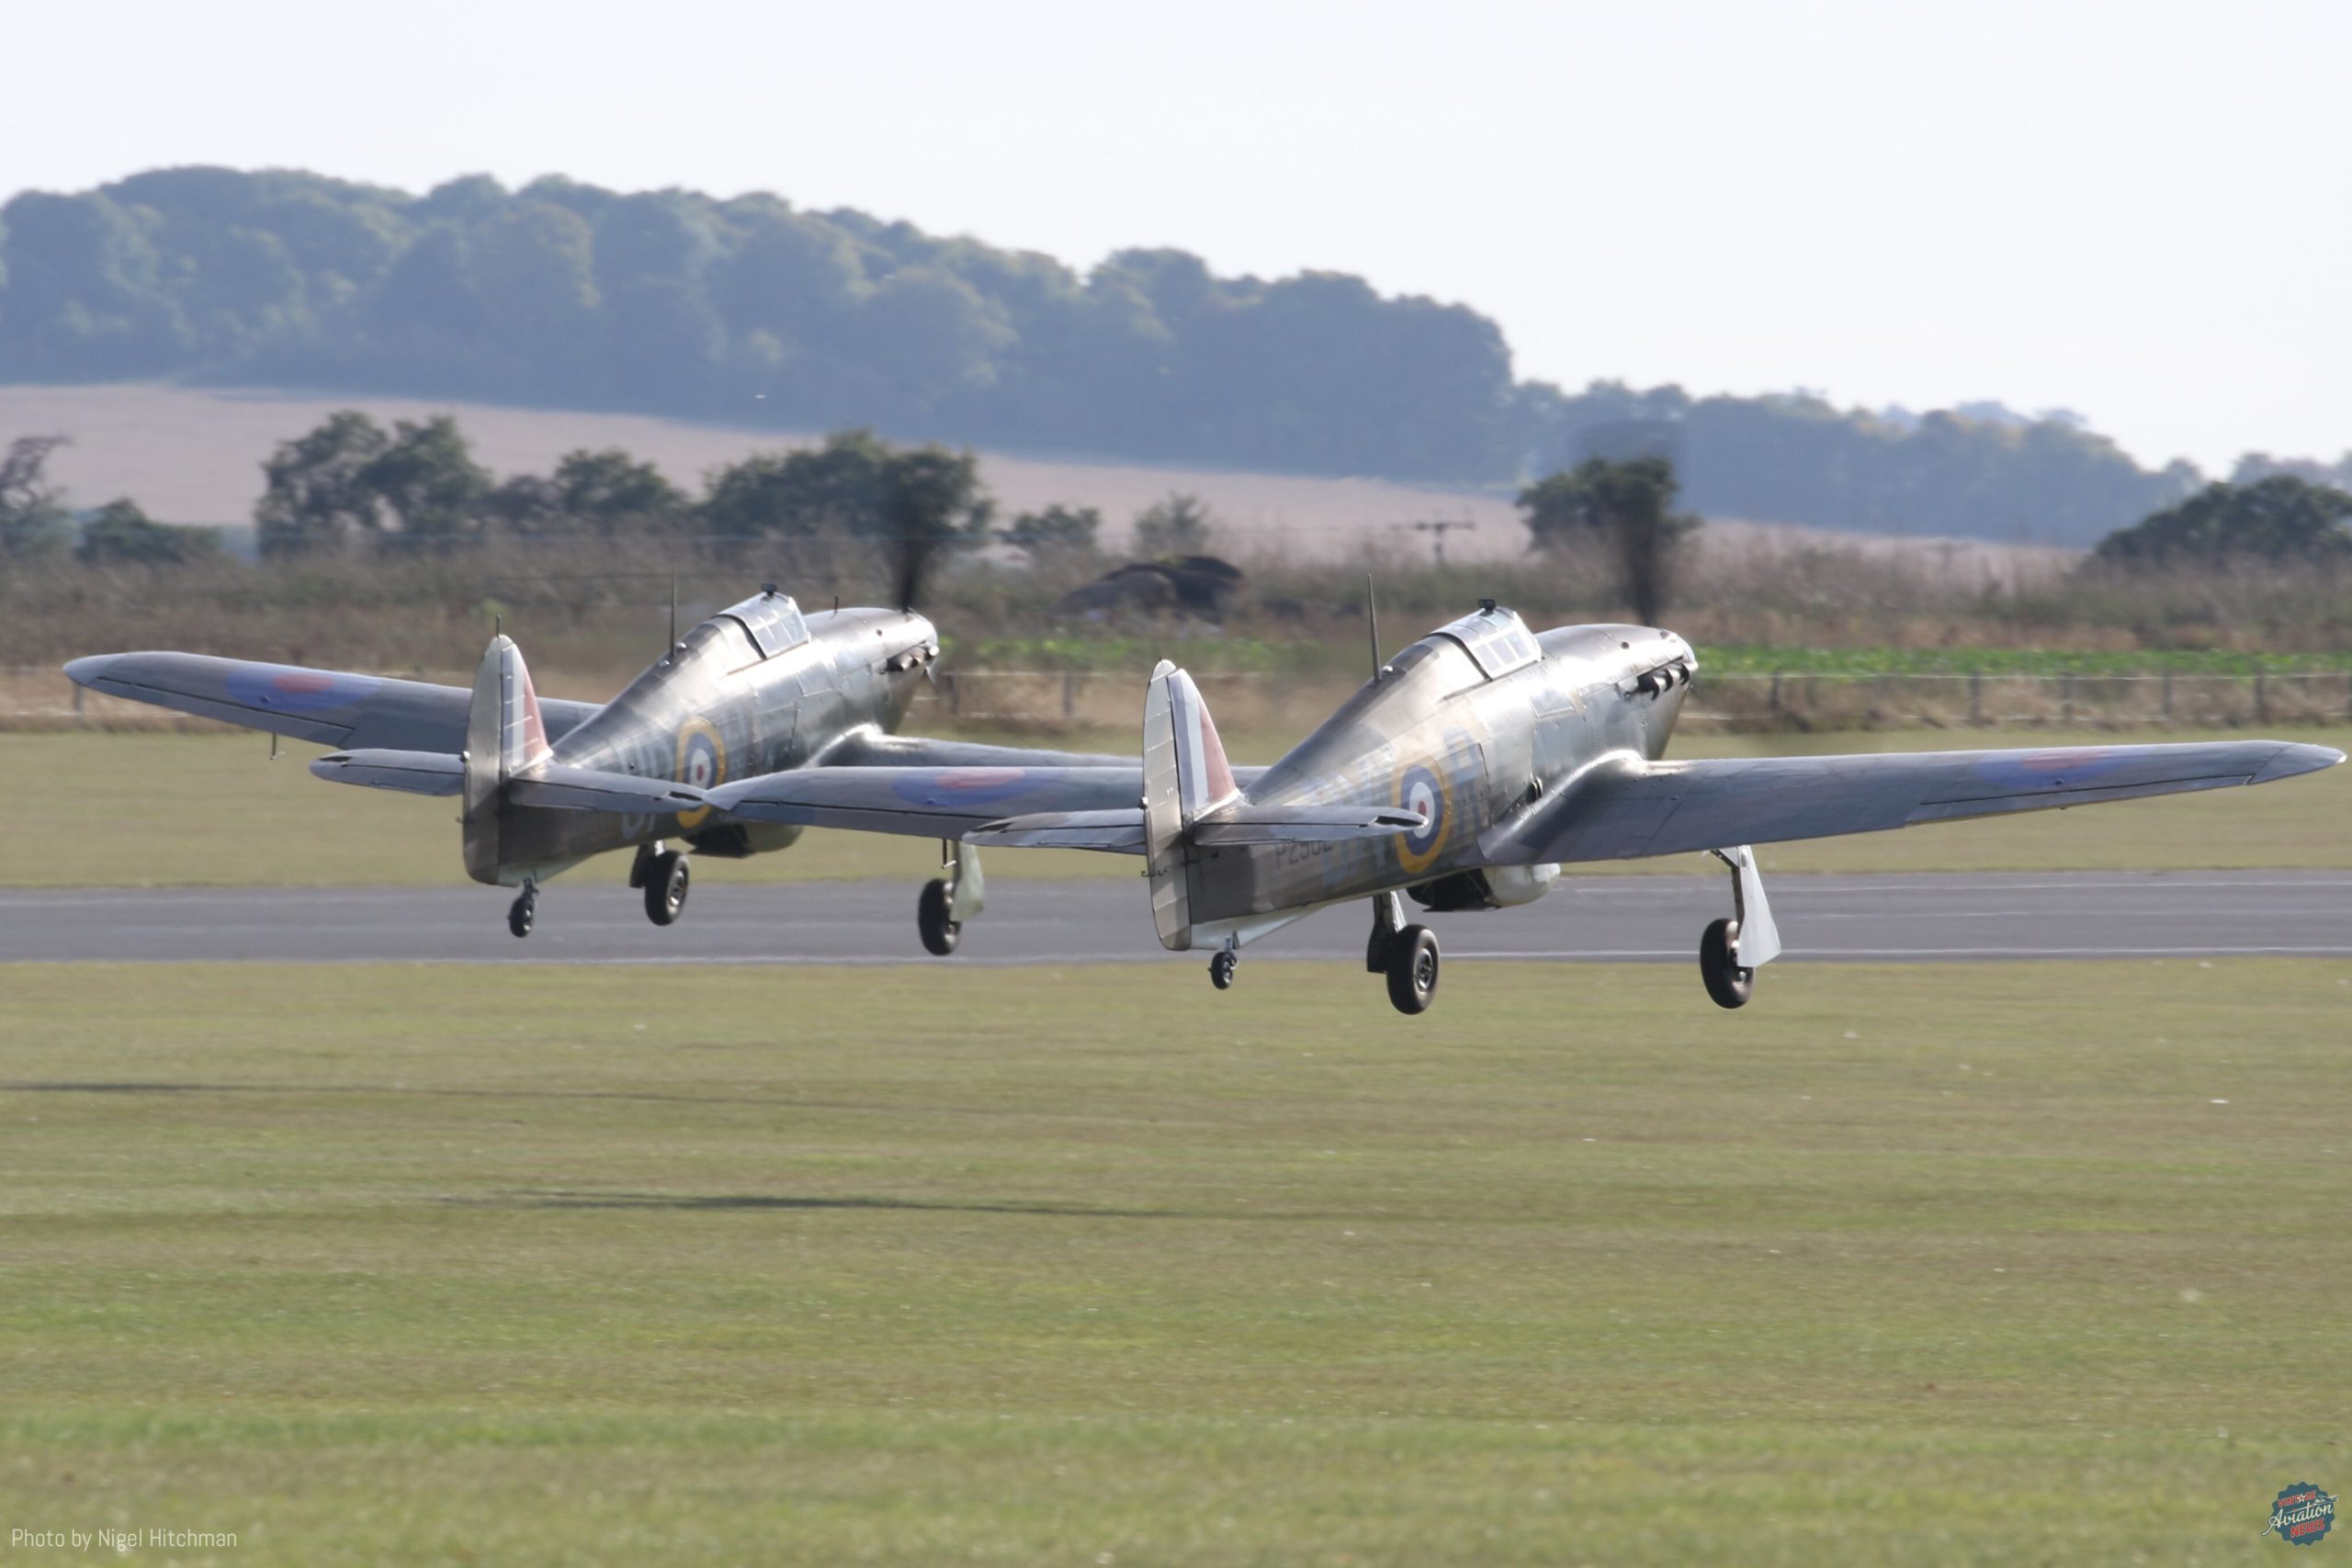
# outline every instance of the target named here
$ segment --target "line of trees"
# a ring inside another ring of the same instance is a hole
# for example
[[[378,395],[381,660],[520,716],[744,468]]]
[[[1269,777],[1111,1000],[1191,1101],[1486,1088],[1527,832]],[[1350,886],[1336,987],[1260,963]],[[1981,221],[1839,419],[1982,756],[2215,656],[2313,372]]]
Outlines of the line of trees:
[[[1420,298],[1384,298],[1357,276],[1223,277],[1181,250],[1125,250],[1088,271],[845,209],[809,212],[768,194],[720,199],[683,189],[624,195],[552,175],[512,191],[482,175],[453,180],[420,196],[302,173],[192,167],[148,172],[82,194],[20,193],[0,209],[0,381],[78,381],[143,378],[338,389],[711,417],[797,430],[862,425],[914,437],[1269,469],[1514,486],[1598,454],[1594,434],[1633,420],[1670,425],[1686,502],[1702,513],[1882,532],[1973,535],[2082,544],[2194,493],[2203,478],[2186,463],[2150,471],[2067,414],[2022,419],[1991,404],[1923,415],[1839,409],[1807,394],[1733,399],[1597,382],[1578,393],[1514,378],[1502,332],[1476,311]],[[2251,462],[2352,483],[2352,456],[2332,468],[2261,457]]]
[[[689,494],[656,468],[618,448],[578,449],[560,457],[551,472],[499,479],[477,460],[461,428],[450,415],[382,424],[361,411],[342,410],[277,448],[264,465],[267,486],[254,513],[258,550],[266,560],[291,561],[387,549],[441,553],[499,540],[579,544],[658,543],[725,553],[783,545],[809,565],[849,547],[887,568],[898,603],[916,604],[931,573],[950,555],[999,542],[1021,550],[1033,565],[1091,570],[1101,558],[1101,512],[1057,504],[1014,515],[1002,527],[972,452],[933,444],[901,446],[864,429],[835,432],[817,446],[752,456],[709,472],[699,494]],[[85,564],[178,565],[221,558],[218,530],[158,525],[128,498],[77,514],[45,471],[63,435],[19,437],[0,453],[0,566],[56,558],[69,550]],[[1195,556],[1211,546],[1216,528],[1210,510],[1192,495],[1173,493],[1133,518],[1133,547],[1147,558]]]

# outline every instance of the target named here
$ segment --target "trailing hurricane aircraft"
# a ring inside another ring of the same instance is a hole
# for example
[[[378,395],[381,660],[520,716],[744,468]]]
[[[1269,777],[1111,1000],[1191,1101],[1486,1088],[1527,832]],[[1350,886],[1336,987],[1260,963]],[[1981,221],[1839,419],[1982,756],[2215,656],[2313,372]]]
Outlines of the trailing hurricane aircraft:
[[[340,749],[310,764],[322,779],[461,800],[463,864],[474,880],[518,889],[508,916],[514,936],[532,931],[541,883],[598,852],[635,848],[629,879],[657,926],[675,922],[686,903],[690,864],[670,838],[703,853],[734,859],[790,845],[798,827],[718,815],[705,792],[733,779],[809,766],[842,765],[958,772],[1009,763],[1028,767],[1115,763],[1121,760],[892,736],[940,647],[933,624],[910,611],[842,607],[809,617],[772,586],[698,624],[607,705],[539,699],[514,639],[493,637],[470,690],[375,676],[174,652],[130,652],[75,659],[66,673],[88,689]],[[932,952],[952,952],[960,922],[979,911],[983,888],[974,853],[951,846],[944,875],[922,890],[918,928]]]
[[[1702,931],[1698,960],[1707,994],[1725,1009],[1747,1002],[1758,969],[1782,951],[1752,845],[2284,779],[2344,761],[2332,748],[2265,740],[1973,751],[1669,761],[1664,752],[1698,665],[1689,643],[1665,630],[1617,624],[1568,626],[1533,635],[1515,613],[1487,602],[1377,665],[1374,677],[1282,761],[1264,770],[1232,769],[1193,681],[1163,660],[1146,688],[1141,761],[1010,754],[986,766],[895,764],[867,750],[840,759],[851,765],[802,768],[719,785],[706,797],[726,821],[829,826],[936,837],[963,846],[1057,846],[1142,855],[1157,935],[1169,950],[1210,949],[1213,983],[1231,986],[1242,947],[1318,908],[1368,899],[1373,915],[1365,961],[1402,1012],[1425,1011],[1437,987],[1441,954],[1432,932],[1405,920],[1402,895],[1433,911],[1500,908],[1540,898],[1567,863],[1705,852],[1728,866],[1731,910]]]

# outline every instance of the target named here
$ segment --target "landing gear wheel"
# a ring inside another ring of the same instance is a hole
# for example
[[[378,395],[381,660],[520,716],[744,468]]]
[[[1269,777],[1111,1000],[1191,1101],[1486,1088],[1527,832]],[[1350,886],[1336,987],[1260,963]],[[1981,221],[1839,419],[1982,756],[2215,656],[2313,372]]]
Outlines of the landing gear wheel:
[[[1385,966],[1388,994],[1393,1005],[1401,1012],[1413,1015],[1426,1011],[1432,1004],[1439,979],[1440,952],[1436,936],[1427,928],[1417,924],[1406,926],[1389,938]]]
[[[1233,985],[1238,964],[1238,953],[1231,950],[1225,950],[1217,953],[1212,959],[1208,971],[1213,984],[1217,990],[1227,990]]]
[[[665,852],[652,858],[643,885],[646,913],[654,925],[666,927],[673,924],[681,917],[688,894],[690,876],[687,856],[678,852]]]
[[[1729,1010],[1746,1005],[1753,992],[1755,969],[1738,966],[1734,960],[1733,944],[1737,929],[1729,919],[1720,919],[1706,927],[1700,946],[1699,960],[1706,992],[1716,1004]]]
[[[959,940],[960,924],[949,918],[950,896],[946,882],[934,878],[923,886],[919,901],[918,924],[922,945],[932,954],[944,957],[955,953]]]
[[[511,905],[508,919],[509,931],[517,939],[528,938],[535,925],[537,895],[535,886],[526,885]]]

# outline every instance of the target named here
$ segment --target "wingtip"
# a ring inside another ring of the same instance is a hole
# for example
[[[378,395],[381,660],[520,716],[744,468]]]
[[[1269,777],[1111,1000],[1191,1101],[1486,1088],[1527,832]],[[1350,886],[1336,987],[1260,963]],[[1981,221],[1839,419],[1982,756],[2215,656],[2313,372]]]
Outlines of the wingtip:
[[[83,656],[66,662],[62,670],[70,679],[77,684],[87,686],[94,684],[122,654]]]
[[[2345,752],[2335,748],[2307,743],[2290,743],[2283,745],[2251,782],[2261,784],[2319,771],[2343,763],[2347,759]]]

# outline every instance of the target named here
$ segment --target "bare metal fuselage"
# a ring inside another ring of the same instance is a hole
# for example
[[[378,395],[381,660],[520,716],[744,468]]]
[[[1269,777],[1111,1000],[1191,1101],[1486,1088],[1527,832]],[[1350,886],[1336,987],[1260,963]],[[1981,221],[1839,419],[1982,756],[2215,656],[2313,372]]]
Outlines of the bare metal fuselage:
[[[808,617],[808,639],[765,657],[747,628],[724,614],[700,624],[663,660],[648,668],[613,702],[554,741],[551,758],[563,764],[709,787],[735,779],[801,766],[858,729],[896,730],[922,678],[920,650],[934,646],[932,626],[919,615],[875,609],[845,609]],[[701,853],[737,857],[787,846],[801,829],[784,824],[714,820],[710,811],[635,815],[557,810],[503,804],[465,823],[465,863],[475,881],[510,886],[543,879],[591,855],[682,836]]]
[[[1256,803],[1408,807],[1435,818],[1421,834],[1224,847],[1194,846],[1188,851],[1190,919],[1204,934],[1396,889],[1419,886],[1488,866],[1479,840],[1595,761],[1611,754],[1661,757],[1687,692],[1687,681],[1640,690],[1631,684],[1638,673],[1692,657],[1682,638],[1647,627],[1597,624],[1542,633],[1543,658],[1490,681],[1460,645],[1442,636],[1417,642],[1250,787]]]

